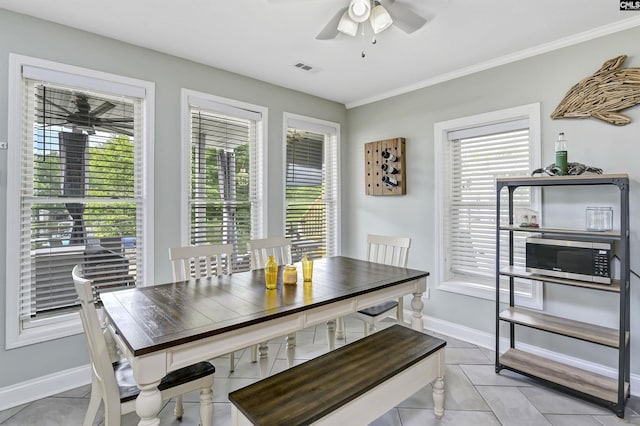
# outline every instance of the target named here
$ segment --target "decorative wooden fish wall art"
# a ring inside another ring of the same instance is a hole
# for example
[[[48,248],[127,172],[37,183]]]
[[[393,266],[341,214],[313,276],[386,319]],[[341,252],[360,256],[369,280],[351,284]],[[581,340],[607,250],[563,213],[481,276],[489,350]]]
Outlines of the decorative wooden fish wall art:
[[[625,125],[631,122],[630,117],[617,112],[640,103],[640,68],[621,68],[628,55],[622,55],[605,62],[601,68],[592,75],[585,78],[571,88],[551,115],[552,119],[567,118],[584,118],[593,117],[615,125]]]

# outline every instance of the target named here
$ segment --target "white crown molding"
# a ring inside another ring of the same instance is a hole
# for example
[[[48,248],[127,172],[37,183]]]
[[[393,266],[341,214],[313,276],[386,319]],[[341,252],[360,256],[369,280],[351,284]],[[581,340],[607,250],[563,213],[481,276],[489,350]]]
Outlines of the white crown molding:
[[[497,58],[444,74],[406,86],[399,88],[370,97],[350,102],[344,105],[348,109],[353,108],[411,92],[420,89],[496,67],[546,53],[563,48],[635,27],[640,26],[640,16],[620,21],[567,37]]]

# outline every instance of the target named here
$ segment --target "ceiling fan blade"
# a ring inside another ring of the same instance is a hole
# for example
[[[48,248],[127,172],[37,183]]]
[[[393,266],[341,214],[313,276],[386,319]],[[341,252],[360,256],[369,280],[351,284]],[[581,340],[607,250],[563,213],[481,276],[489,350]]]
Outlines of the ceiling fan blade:
[[[339,33],[337,28],[341,18],[347,9],[347,6],[337,12],[335,16],[332,18],[330,20],[316,37],[317,40],[327,40],[335,38]]]
[[[68,121],[69,114],[64,114],[60,112],[48,112],[47,110],[46,115],[46,122],[50,122],[52,120],[57,120]],[[45,114],[45,112],[39,111],[38,114],[41,115]]]
[[[115,133],[124,135],[129,136],[133,136],[133,132],[130,131],[126,129],[124,129],[119,126],[103,125],[99,126],[97,126],[103,129],[112,131]]]
[[[108,124],[125,123],[133,123],[135,118],[131,117],[116,117],[112,118],[97,118],[95,122]]]
[[[389,0],[389,5],[387,8],[393,20],[393,24],[406,33],[410,34],[421,28],[427,21],[424,17],[420,16],[408,7],[401,4],[396,0]]]
[[[39,99],[44,99],[44,101],[52,106],[53,106],[64,112],[66,115],[70,115],[72,113],[69,110],[53,102],[47,97],[43,97],[40,95],[36,94],[36,97]]]
[[[105,101],[100,105],[93,110],[90,114],[94,117],[95,117],[99,116],[112,109],[116,106],[112,103],[111,102]]]

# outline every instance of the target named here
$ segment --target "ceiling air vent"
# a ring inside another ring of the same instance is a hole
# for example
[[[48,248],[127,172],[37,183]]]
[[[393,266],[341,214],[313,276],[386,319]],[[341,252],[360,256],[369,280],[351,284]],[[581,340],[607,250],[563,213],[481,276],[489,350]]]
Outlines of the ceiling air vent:
[[[295,67],[305,71],[311,71],[313,68],[313,66],[300,62],[299,62],[294,65]]]

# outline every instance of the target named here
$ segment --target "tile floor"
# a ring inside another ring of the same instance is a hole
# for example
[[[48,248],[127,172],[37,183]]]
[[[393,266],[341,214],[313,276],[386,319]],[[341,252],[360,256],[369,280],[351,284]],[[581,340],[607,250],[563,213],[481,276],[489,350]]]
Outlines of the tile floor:
[[[500,425],[511,426],[541,425],[568,426],[603,426],[629,424],[640,425],[640,398],[633,397],[628,401],[625,419],[621,420],[606,409],[541,386],[531,380],[505,370],[497,376],[494,371],[494,352],[465,342],[444,336],[438,336],[447,340],[445,390],[445,417],[439,421],[434,418],[430,384],[374,422],[374,426],[407,426],[411,425],[468,426]],[[81,425],[89,399],[89,385],[0,412],[0,425],[59,426]],[[236,371],[230,374],[228,358],[214,360],[216,371],[214,386],[214,425],[225,426],[230,424],[230,405],[226,395],[231,391],[254,382],[259,376],[258,366],[249,361],[249,350],[236,353]],[[327,351],[325,326],[316,326],[297,333],[296,362],[303,362]],[[166,402],[161,412],[161,425],[198,425],[198,393],[185,396],[185,413],[181,423],[173,417],[173,401]],[[287,367],[284,338],[269,343],[270,370],[273,374]],[[362,323],[353,319],[346,319],[346,343],[362,337]],[[123,417],[122,426],[136,425],[138,420],[134,413]],[[98,419],[94,424],[101,425],[103,419]]]

